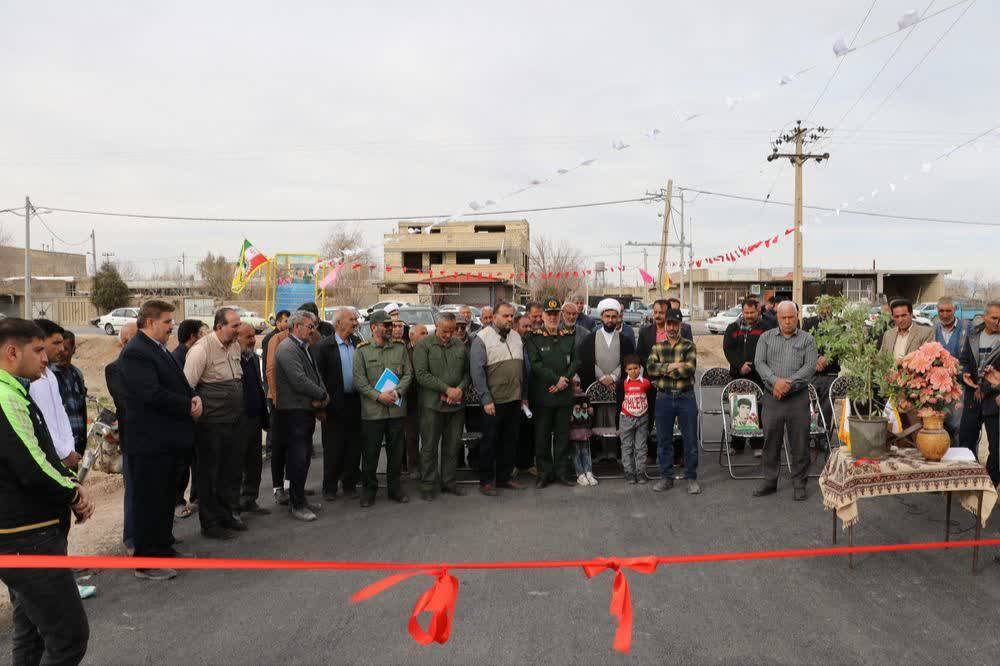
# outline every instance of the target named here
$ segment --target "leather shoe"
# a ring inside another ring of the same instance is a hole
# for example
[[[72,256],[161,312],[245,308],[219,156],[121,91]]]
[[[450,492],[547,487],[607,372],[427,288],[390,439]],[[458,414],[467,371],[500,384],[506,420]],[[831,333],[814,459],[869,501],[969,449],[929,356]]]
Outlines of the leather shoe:
[[[535,485],[536,489],[542,489],[546,488],[549,484],[548,480],[542,478],[538,478]]]
[[[170,548],[167,554],[167,557],[178,558],[194,558],[195,555],[181,551],[174,548]]]
[[[455,484],[454,486],[442,486],[441,491],[444,494],[451,494],[457,496],[465,496],[466,494],[465,490]]]
[[[513,490],[521,490],[526,488],[526,485],[513,480],[509,480],[509,481],[497,483],[497,488],[501,488]]]
[[[231,540],[235,538],[234,534],[228,530],[220,526],[211,526],[201,530],[202,535],[206,538],[218,540]]]
[[[574,487],[577,485],[577,481],[565,478],[561,478],[557,480],[559,484],[565,486],[570,487]]]
[[[761,497],[771,495],[777,493],[777,487],[773,485],[769,485],[765,484],[757,487],[753,492],[753,497]]]
[[[248,531],[249,527],[242,519],[235,518],[232,520],[223,524],[226,529],[239,532]]]
[[[805,487],[798,487],[794,488],[793,499],[796,501],[803,501],[807,500],[808,496],[807,491]]]
[[[394,496],[390,496],[389,500],[402,504],[409,503],[410,499],[409,496],[404,493],[399,495]]]
[[[496,487],[492,484],[483,484],[485,485],[480,485],[479,489],[480,493],[484,495],[493,497],[497,495]]]
[[[420,496],[423,501],[429,502],[435,500],[433,491],[421,490],[420,492]]]
[[[375,501],[374,497],[363,497],[360,501],[361,508],[367,508],[373,506]]]

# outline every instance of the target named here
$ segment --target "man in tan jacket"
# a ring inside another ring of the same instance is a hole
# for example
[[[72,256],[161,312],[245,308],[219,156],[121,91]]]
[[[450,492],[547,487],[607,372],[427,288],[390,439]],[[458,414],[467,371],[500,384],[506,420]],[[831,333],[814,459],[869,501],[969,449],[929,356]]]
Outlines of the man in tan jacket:
[[[892,354],[895,361],[897,362],[908,354],[916,350],[922,345],[935,339],[934,328],[914,323],[912,313],[912,302],[906,299],[895,299],[889,304],[894,326],[888,329],[883,337],[880,351]]]

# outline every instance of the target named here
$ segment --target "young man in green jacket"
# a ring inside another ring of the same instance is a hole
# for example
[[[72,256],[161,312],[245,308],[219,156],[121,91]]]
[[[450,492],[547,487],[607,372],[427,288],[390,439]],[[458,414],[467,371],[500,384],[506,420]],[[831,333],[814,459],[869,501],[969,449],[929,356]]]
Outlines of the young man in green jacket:
[[[461,441],[465,418],[464,399],[469,383],[469,358],[466,345],[454,337],[456,318],[453,313],[440,313],[436,320],[435,335],[422,338],[413,349],[414,374],[419,387],[421,451],[420,458],[421,499],[432,501],[437,491],[458,495],[464,495],[456,480],[457,451]],[[438,476],[438,442],[441,446],[441,472]]]
[[[566,486],[576,486],[574,469],[568,436],[570,415],[574,399],[573,378],[578,369],[575,332],[559,327],[561,306],[558,300],[551,298],[544,302],[544,326],[529,337],[527,347],[531,370],[530,383],[530,400],[535,422],[536,465],[538,470],[536,488],[543,488],[555,480]]]
[[[371,318],[372,341],[358,345],[353,361],[353,374],[356,392],[361,396],[362,466],[362,488],[360,504],[363,509],[373,505],[378,487],[376,473],[381,445],[384,438],[387,455],[387,474],[388,496],[393,501],[406,504],[410,498],[402,491],[400,478],[404,448],[404,420],[406,413],[405,395],[413,379],[413,374],[405,344],[392,341],[392,319],[383,311],[376,311]],[[387,368],[400,380],[394,389],[380,391],[374,388]]]

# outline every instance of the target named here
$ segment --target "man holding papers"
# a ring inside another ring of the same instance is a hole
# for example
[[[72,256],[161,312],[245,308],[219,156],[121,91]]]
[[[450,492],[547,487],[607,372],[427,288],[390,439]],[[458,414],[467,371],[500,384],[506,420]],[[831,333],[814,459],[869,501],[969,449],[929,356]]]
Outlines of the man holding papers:
[[[362,466],[362,490],[360,500],[361,508],[373,506],[378,487],[376,473],[381,445],[385,441],[387,457],[387,481],[389,498],[404,504],[410,500],[402,490],[400,477],[404,447],[404,418],[406,414],[406,404],[404,397],[413,379],[413,373],[404,343],[392,341],[392,319],[383,311],[374,311],[370,322],[372,333],[372,341],[358,345],[353,361],[353,374],[356,392],[361,396]]]

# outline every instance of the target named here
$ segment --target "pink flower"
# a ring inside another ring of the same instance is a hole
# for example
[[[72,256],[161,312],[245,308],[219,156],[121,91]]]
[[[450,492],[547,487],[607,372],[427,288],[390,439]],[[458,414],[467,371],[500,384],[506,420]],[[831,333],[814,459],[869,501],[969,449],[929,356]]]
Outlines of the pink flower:
[[[927,374],[927,378],[931,387],[937,390],[947,391],[951,389],[952,375],[947,370],[941,367],[936,367],[931,369]]]

